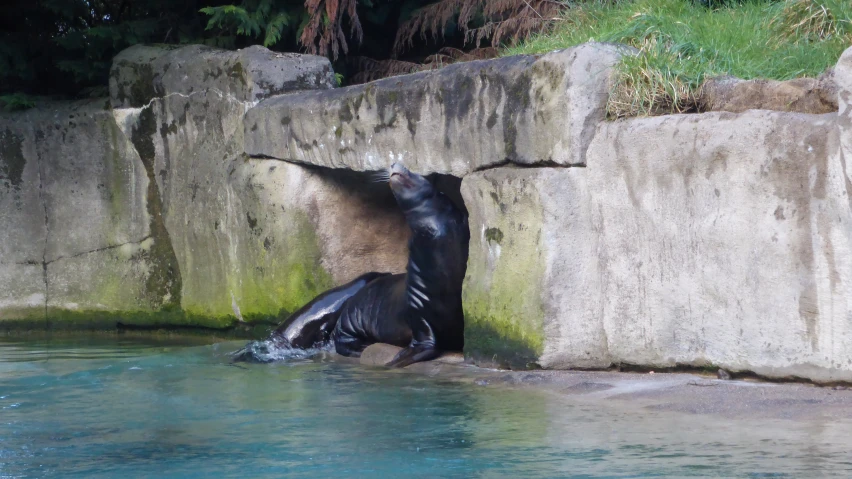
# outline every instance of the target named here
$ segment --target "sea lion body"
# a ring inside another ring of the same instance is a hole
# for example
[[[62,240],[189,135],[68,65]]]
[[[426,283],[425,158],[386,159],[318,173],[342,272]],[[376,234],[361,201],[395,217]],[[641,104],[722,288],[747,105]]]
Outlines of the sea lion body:
[[[387,365],[401,367],[415,362],[436,358],[443,350],[462,350],[464,324],[461,291],[468,258],[469,229],[466,215],[446,196],[437,190],[423,177],[410,172],[399,164],[394,164],[390,169],[390,185],[412,231],[406,273],[382,278],[373,282],[360,290],[344,304],[332,336],[336,351],[345,356],[357,356],[370,344],[380,342],[406,347]]]
[[[362,275],[347,283],[322,293],[290,316],[264,341],[251,342],[247,346],[232,354],[234,361],[270,362],[275,358],[274,350],[289,349],[311,349],[322,348],[328,345],[332,333],[337,323],[340,312],[345,302],[372,281],[391,274],[371,272]]]
[[[388,171],[389,184],[411,230],[408,261],[405,274],[369,273],[319,296],[290,317],[265,342],[254,342],[234,354],[236,360],[261,360],[269,356],[264,348],[314,348],[326,346],[330,339],[339,355],[358,357],[369,344],[385,343],[404,347],[388,365],[398,367],[435,358],[443,351],[457,351],[463,348],[464,322],[461,293],[468,258],[469,228],[466,214],[422,176],[412,173],[400,164],[393,164]]]

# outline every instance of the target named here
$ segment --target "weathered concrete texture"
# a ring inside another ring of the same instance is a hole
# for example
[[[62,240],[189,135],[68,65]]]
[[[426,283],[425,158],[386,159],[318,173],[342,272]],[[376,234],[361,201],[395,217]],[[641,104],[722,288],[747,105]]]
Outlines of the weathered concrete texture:
[[[328,274],[319,267],[319,252],[313,231],[303,215],[282,213],[274,202],[258,202],[251,192],[241,190],[249,186],[243,176],[243,114],[257,101],[266,96],[292,90],[333,87],[334,79],[328,60],[320,57],[276,54],[258,46],[231,53],[194,45],[177,49],[136,46],[116,57],[110,83],[113,105],[137,107],[116,109],[115,114],[139,153],[153,184],[152,230],[165,240],[155,256],[163,258],[155,272],[169,281],[163,291],[175,307],[209,326],[226,327],[239,320],[274,318],[282,311],[292,311],[298,304],[329,286]],[[261,236],[267,217],[281,214],[284,227]],[[261,187],[273,185],[258,181]]]
[[[29,122],[20,121],[20,115],[0,115],[0,225],[0,265],[30,262],[42,262],[46,244],[47,230],[44,205],[41,196],[41,180],[40,165],[35,150],[35,142],[32,126]]]
[[[600,163],[588,174],[589,191],[595,192],[589,208],[598,239],[600,317],[607,332],[608,360],[650,365],[714,364],[735,370],[750,370],[770,376],[798,375],[823,380],[852,379],[852,326],[849,322],[852,260],[850,209],[844,167],[837,155],[838,139],[834,115],[817,116],[753,111],[742,115],[712,114],[638,120],[602,126],[588,153]]]
[[[35,152],[41,171],[40,191],[47,221],[47,242],[43,260],[50,262],[62,257],[67,257],[131,242],[139,242],[150,235],[146,207],[146,190],[148,181],[143,166],[131,144],[118,127],[110,111],[105,108],[105,101],[101,99],[89,103],[65,105],[33,111],[20,120],[33,124]]]
[[[166,239],[168,246],[164,252],[168,258],[162,267],[171,271],[162,274],[175,278],[168,289],[169,296],[175,299],[174,304],[194,314],[206,315],[212,311],[233,316],[228,290],[215,287],[222,278],[226,278],[229,265],[222,260],[226,253],[218,248],[227,238],[227,231],[217,231],[225,221],[225,206],[230,191],[226,188],[230,164],[239,153],[241,142],[241,120],[245,107],[243,103],[216,91],[208,90],[186,95],[173,95],[155,99],[140,110],[116,110],[156,186],[151,193],[158,201],[155,205],[153,229]]]
[[[85,328],[87,319],[107,325],[119,320],[129,324],[182,323],[217,327],[228,326],[241,317],[240,303],[248,315],[272,316],[330,285],[328,274],[318,267],[320,255],[312,223],[285,217],[291,237],[267,239],[289,249],[284,257],[297,260],[303,268],[279,270],[276,278],[261,281],[269,258],[242,246],[252,234],[254,219],[271,207],[251,199],[251,212],[241,207],[241,199],[252,195],[239,190],[240,182],[228,183],[241,162],[244,111],[265,96],[298,89],[332,87],[335,81],[327,58],[276,54],[260,47],[228,52],[197,46],[174,48],[136,46],[116,58],[111,84],[112,100],[51,104],[22,113],[0,116],[0,263],[2,270],[0,310],[3,319],[45,318],[57,323],[72,321]],[[280,296],[282,285],[289,293]]]
[[[271,157],[315,165],[361,171],[385,168],[395,161],[402,161],[415,171],[462,175],[507,161],[519,164],[585,164],[585,150],[597,122],[604,119],[611,68],[620,57],[615,45],[587,44],[540,57],[520,56],[457,64],[435,71],[412,74],[326,92],[312,92],[274,97],[253,108],[246,116],[246,151],[250,156]]]
[[[145,210],[147,179],[135,151],[116,125],[111,113],[104,109],[104,99],[91,102],[61,103],[0,119],[4,149],[1,161],[9,165],[8,177],[2,190],[5,233],[9,235],[0,247],[0,257],[21,261],[52,261],[60,257],[69,256],[142,239],[149,235]]]
[[[156,220],[160,218],[162,234],[167,237],[176,281],[171,284],[171,296],[182,310],[194,317],[207,318],[218,327],[230,326],[239,320],[274,320],[278,315],[293,311],[325,289],[373,267],[401,269],[404,264],[404,223],[385,187],[383,205],[376,206],[365,191],[366,176],[351,180],[347,189],[329,173],[324,175],[275,160],[252,160],[243,155],[243,115],[253,103],[232,86],[216,83],[217,78],[195,82],[195,89],[172,94],[180,85],[170,86],[167,62],[191,56],[192,48],[163,52],[151,63],[155,75],[162,75],[161,97],[151,99],[141,108],[118,109],[114,112],[138,151],[157,188],[151,193],[159,198],[151,230],[158,231]],[[314,80],[325,74],[327,65],[313,58],[287,55],[275,60],[278,70],[305,73],[310,65]],[[282,88],[329,87],[318,80],[313,83],[286,84],[256,94],[265,95],[279,92]],[[209,61],[225,69],[233,59],[231,52],[212,52]],[[179,62],[184,70],[193,69],[192,57]],[[395,240],[395,246],[383,248]]]
[[[43,320],[45,316],[45,304],[47,291],[43,266],[40,262],[36,263],[13,263],[0,263],[0,305],[0,330],[5,320],[15,320],[36,321]]]
[[[575,168],[499,168],[464,177],[462,190],[470,215],[471,243],[467,274],[463,292],[465,312],[465,354],[480,362],[517,367],[532,367],[538,362],[547,367],[554,367],[554,356],[574,367],[602,366],[601,351],[606,351],[606,337],[596,311],[588,300],[590,292],[586,283],[593,280],[596,268],[594,235],[589,220],[588,205],[587,170]]]
[[[110,78],[110,94],[112,106],[116,108],[132,107],[137,108],[148,104],[152,99],[171,94],[187,95],[198,91],[215,90],[238,101],[255,102],[272,95],[291,91],[333,88],[336,84],[329,60],[320,56],[276,53],[260,46],[253,46],[239,51],[227,51],[199,45],[180,47],[136,45],[121,52],[114,58]]]
[[[465,178],[464,192],[471,212],[471,262],[464,303],[474,325],[486,316],[486,327],[522,333],[520,337],[541,337],[534,361],[547,368],[604,367],[616,362],[653,366],[718,366],[776,377],[799,376],[822,381],[852,380],[852,329],[848,271],[852,271],[852,221],[844,162],[839,157],[835,115],[810,115],[754,111],[742,114],[716,113],[662,117],[601,124],[588,152],[590,168],[553,170],[500,169]],[[516,301],[504,300],[506,287],[488,286],[495,276],[502,281],[520,272],[524,276],[508,282]],[[534,306],[520,307],[518,298],[530,300]],[[479,314],[483,298],[488,315]]]
[[[37,320],[45,318],[47,307],[55,303],[73,302],[75,309],[101,309],[105,303],[117,311],[151,310],[151,304],[145,295],[130,293],[145,288],[147,265],[139,264],[140,274],[132,278],[122,276],[111,288],[123,294],[106,298],[91,294],[73,294],[69,301],[67,289],[89,291],[106,277],[114,278],[112,268],[103,268],[102,252],[143,241],[150,237],[146,207],[147,176],[138,156],[115,122],[105,99],[88,102],[57,103],[22,113],[5,115],[0,119],[3,150],[0,156],[7,179],[0,188],[0,199],[3,203],[0,232],[0,267],[3,271],[0,280],[0,316],[4,319]],[[74,263],[73,267],[61,267],[60,260]],[[114,261],[111,266],[124,268],[124,261]]]
[[[839,158],[843,167],[843,172],[848,179],[852,175],[847,168],[847,162],[852,160],[852,47],[844,52],[835,68],[835,81],[838,86],[838,98],[839,108],[837,120],[840,142],[840,148]],[[852,192],[852,183],[847,183],[847,190]]]
[[[160,304],[151,304],[146,300],[149,293],[146,288],[151,268],[150,253],[154,240],[149,238],[140,242],[126,243],[118,246],[74,256],[60,258],[47,265],[46,274],[48,289],[47,307],[51,316],[58,310],[66,310],[82,312],[101,311],[155,311]]]

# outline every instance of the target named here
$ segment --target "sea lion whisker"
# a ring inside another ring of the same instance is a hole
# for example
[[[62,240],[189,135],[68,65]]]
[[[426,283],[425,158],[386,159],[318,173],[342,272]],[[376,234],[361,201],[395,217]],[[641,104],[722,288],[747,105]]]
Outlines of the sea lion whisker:
[[[370,175],[372,176],[371,181],[377,183],[381,182],[386,183],[390,181],[390,174],[385,171],[377,171],[379,172],[374,172]]]

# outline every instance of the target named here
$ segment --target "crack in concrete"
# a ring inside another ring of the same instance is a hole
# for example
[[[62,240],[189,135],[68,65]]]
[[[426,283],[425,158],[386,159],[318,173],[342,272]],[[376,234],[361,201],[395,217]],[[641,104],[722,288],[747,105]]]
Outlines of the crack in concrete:
[[[201,94],[213,93],[217,94],[220,98],[224,98],[228,101],[238,103],[243,105],[247,111],[257,105],[260,101],[245,101],[239,100],[228,94],[216,88],[210,88],[193,92],[188,94],[177,92],[169,93],[163,96],[155,97],[151,98],[148,103],[140,107],[125,107],[115,108],[112,110],[131,113],[132,112],[140,112],[146,108],[150,108],[154,102],[164,100],[176,96],[183,98],[190,98],[193,96]]]
[[[552,160],[541,160],[530,163],[519,163],[505,158],[504,160],[472,169],[470,173],[474,173],[506,167],[512,167],[522,169],[551,168],[584,168],[586,167],[585,163],[576,163],[563,164],[557,163]]]
[[[576,164],[572,163],[568,164],[562,164],[554,162],[551,160],[543,160],[532,163],[518,163],[508,159],[472,169],[467,173],[459,176],[454,174],[435,171],[426,174],[434,173],[455,176],[463,178],[469,174],[506,167],[512,167],[522,169],[551,168],[586,168],[586,165],[582,163]],[[359,173],[365,173],[376,170],[356,170],[349,168],[339,168],[326,166],[298,160],[290,158],[283,158],[262,154],[254,154],[244,153],[250,159],[279,161],[305,167],[317,168],[334,169],[338,170],[342,169]]]
[[[148,235],[137,241],[130,241],[118,244],[110,245],[88,251],[81,252],[66,256],[60,256],[44,263],[44,264],[48,265],[55,262],[65,259],[70,259],[75,258],[89,254],[94,253],[105,251],[112,249],[118,248],[129,245],[140,245],[147,240],[152,238],[152,236]]]
[[[45,233],[44,243],[41,260],[43,281],[45,286],[44,305],[44,316],[46,329],[49,329],[48,309],[49,297],[49,286],[46,256],[50,235],[48,211],[46,200],[44,193],[44,186],[41,155],[38,150],[38,146],[36,146],[36,155],[37,168],[39,187],[38,196],[42,206],[44,215]]]

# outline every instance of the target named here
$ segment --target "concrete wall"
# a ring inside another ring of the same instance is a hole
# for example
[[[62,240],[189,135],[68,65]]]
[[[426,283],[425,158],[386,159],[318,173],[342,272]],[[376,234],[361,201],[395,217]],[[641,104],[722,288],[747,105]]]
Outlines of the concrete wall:
[[[777,377],[799,376],[820,381],[852,380],[852,181],[845,165],[852,152],[852,49],[844,54],[835,70],[839,112],[820,114],[751,110],[606,121],[605,103],[612,71],[623,51],[611,45],[590,44],[540,57],[519,57],[470,63],[336,90],[328,61],[317,57],[273,54],[259,47],[229,53],[195,46],[176,49],[133,47],[115,58],[109,101],[51,105],[0,118],[0,324],[63,326],[166,323],[226,327],[291,311],[323,289],[369,270],[400,271],[404,265],[407,230],[386,187],[369,182],[369,173],[401,160],[420,173],[454,175],[471,218],[471,251],[465,283],[466,354],[477,361],[517,367],[598,368],[621,362],[652,367],[713,366]]]
[[[244,322],[275,321],[337,282],[343,282],[362,268],[398,270],[404,267],[406,230],[389,191],[358,188],[365,178],[311,170],[274,159],[252,159],[244,154],[243,116],[261,99],[281,92],[331,88],[335,82],[328,60],[319,57],[275,54],[257,46],[233,53],[197,46],[174,49],[136,45],[115,58],[110,82],[111,98],[87,102],[43,105],[23,113],[0,115],[0,324],[4,328],[114,328],[118,322],[125,326],[197,326],[225,328]],[[326,211],[347,212],[346,216],[322,214]],[[339,234],[344,221],[347,234]]]

